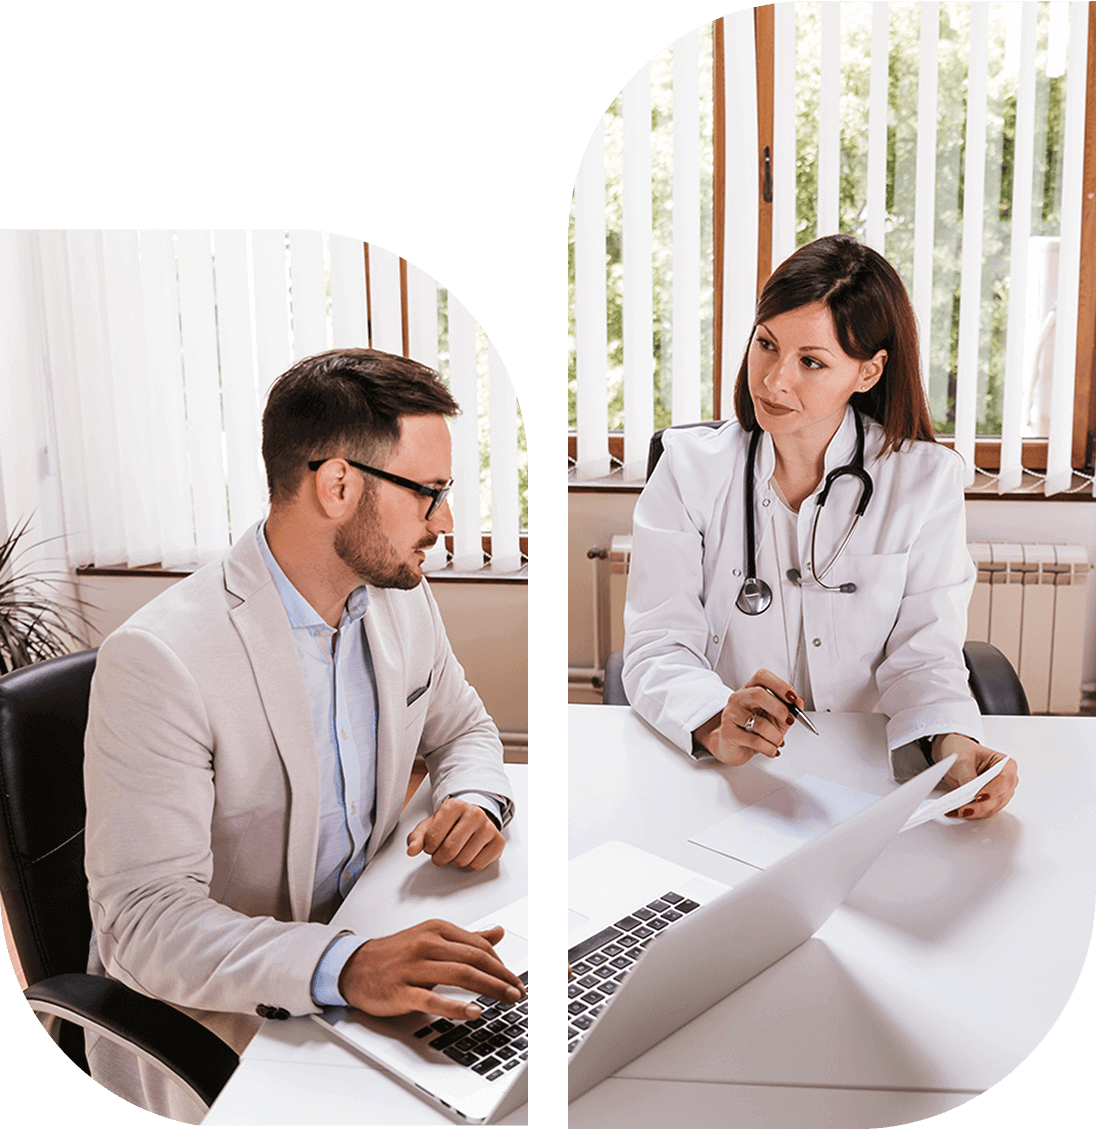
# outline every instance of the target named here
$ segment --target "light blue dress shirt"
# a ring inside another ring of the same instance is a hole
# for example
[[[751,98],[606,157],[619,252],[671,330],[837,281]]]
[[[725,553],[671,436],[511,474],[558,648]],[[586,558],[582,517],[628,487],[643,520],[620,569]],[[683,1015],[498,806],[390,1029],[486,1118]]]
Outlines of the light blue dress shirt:
[[[337,631],[329,626],[291,583],[271,553],[261,524],[257,531],[258,546],[286,610],[305,681],[317,744],[321,800],[317,858],[310,920],[328,921],[362,872],[375,815],[377,742],[377,702],[376,681],[364,628],[370,601],[365,585],[354,590],[348,598]],[[345,962],[366,939],[343,933],[327,948],[315,970],[311,987],[313,999],[320,1005],[346,1004],[336,985]],[[458,795],[492,813],[501,826],[502,807],[494,795],[463,791]]]

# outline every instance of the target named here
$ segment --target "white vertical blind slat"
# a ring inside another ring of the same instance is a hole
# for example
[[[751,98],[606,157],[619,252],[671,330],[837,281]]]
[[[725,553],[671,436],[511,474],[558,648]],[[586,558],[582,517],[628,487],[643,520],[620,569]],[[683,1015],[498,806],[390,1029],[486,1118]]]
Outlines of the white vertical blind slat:
[[[435,370],[439,367],[438,323],[438,300],[437,285],[434,279],[409,262],[407,268],[407,286],[409,353],[412,358]]]
[[[818,158],[817,237],[839,232],[840,117],[841,5],[837,3],[821,3],[820,69]]]
[[[218,558],[228,541],[224,461],[221,438],[222,420],[213,293],[213,271],[210,231],[179,231],[177,238],[180,300],[186,397],[188,442],[193,502],[197,562],[203,564]]]
[[[231,539],[235,542],[244,530],[263,515],[267,498],[260,453],[261,433],[260,419],[261,411],[256,381],[256,361],[253,348],[250,273],[248,267],[246,233],[240,230],[214,232],[214,255],[217,301],[217,322],[223,395],[223,407]]]
[[[575,318],[577,397],[577,444],[576,477],[583,479],[602,477],[609,473],[608,420],[606,261],[604,142],[604,122],[599,120],[580,166],[575,189]]]
[[[935,227],[937,104],[938,86],[937,53],[939,34],[939,4],[934,1],[920,4],[920,51],[918,95],[913,282],[912,302],[919,331],[922,379],[927,393],[930,377],[929,368],[932,322],[933,251]]]
[[[407,269],[408,330],[410,357],[437,371],[439,366],[438,288],[435,279],[408,262]],[[444,568],[447,563],[448,556],[443,537],[427,550],[423,568],[427,571]],[[454,464],[454,475],[467,473]]]
[[[258,386],[263,402],[273,381],[291,365],[290,326],[286,280],[287,268],[284,232],[269,230],[252,231],[251,237],[255,316],[256,349],[258,370]]]
[[[147,469],[151,464],[155,418],[152,411],[151,392],[145,369],[144,317],[140,294],[140,272],[136,231],[109,231],[103,233],[104,289],[112,375],[113,411],[119,439],[120,502],[125,534],[125,564],[132,568],[156,563],[159,559],[159,531],[155,513],[158,501]]]
[[[1049,495],[1067,489],[1072,481],[1072,422],[1077,340],[1081,219],[1083,191],[1083,145],[1066,143],[1063,156],[1061,220],[1057,307],[1045,491]],[[1083,136],[1086,92],[1088,4],[1075,2],[1068,8],[1070,22],[1064,134],[1065,139]]]
[[[453,444],[453,464],[464,472],[455,477],[450,499],[454,522],[453,545],[453,565],[459,570],[474,570],[482,567],[483,560],[481,534],[480,506],[478,414],[478,367],[475,320],[450,292],[448,298],[449,322],[449,388],[463,412],[450,422]]]
[[[1030,346],[1025,341],[1028,263],[1030,248],[1033,160],[1037,2],[1026,0],[1021,7],[1018,47],[1019,56],[1011,218],[1008,323],[1002,416],[1001,463],[998,490],[1002,493],[1018,488],[1022,479],[1022,439],[1023,385]]]
[[[368,344],[367,311],[364,260],[364,244],[359,240],[334,234],[329,236],[333,348],[365,348]]]
[[[734,380],[752,325],[756,303],[758,222],[757,205],[758,170],[760,158],[757,125],[756,60],[753,10],[749,9],[725,17],[725,92],[727,139],[725,147],[726,175],[726,215],[734,220],[724,224],[724,264],[723,371],[720,418],[732,418]]]
[[[773,148],[773,228],[772,261],[775,268],[795,250],[796,163],[795,100],[795,3],[776,3],[774,13],[774,93]]]
[[[42,231],[37,238],[52,390],[55,403],[61,405],[79,405],[80,395],[74,346],[68,258],[65,234],[61,231]],[[66,533],[65,547],[68,563],[73,567],[85,564],[93,557],[90,515],[86,490],[65,487],[85,482],[84,446],[85,430],[80,411],[55,410],[57,470],[61,485],[63,522]]]
[[[491,571],[499,573],[516,571],[521,565],[519,533],[519,510],[517,444],[518,437],[516,396],[512,382],[493,344],[489,344],[488,353],[489,377],[490,449],[491,483]]]
[[[629,82],[623,91],[623,225],[622,240],[623,296],[624,466],[624,479],[641,480],[645,477],[646,456],[653,427],[653,347],[651,151],[651,98],[649,65],[644,65]]]
[[[977,409],[983,244],[983,203],[985,195],[985,177],[988,77],[988,2],[971,4],[970,40],[965,141],[964,196],[957,374],[955,405],[955,449],[964,459],[964,481],[967,486],[974,482]]]
[[[676,424],[701,419],[700,236],[700,133],[699,32],[694,31],[674,42],[673,52],[673,207],[672,422]],[[653,430],[653,403],[651,424]]]
[[[183,376],[175,247],[171,231],[140,231],[142,291],[146,331],[146,352],[149,380],[153,392],[154,418],[159,421],[152,474],[160,499],[180,499],[179,504],[161,505],[157,508],[161,542],[161,563],[167,569],[195,561],[195,545],[186,434],[185,393]]]
[[[398,256],[376,244],[369,244],[369,284],[372,348],[399,355],[403,354],[402,310]]]
[[[292,321],[295,361],[326,351],[328,344],[322,232],[291,230],[289,234],[290,247],[291,297]]]
[[[889,4],[880,2],[872,5],[870,85],[869,89],[868,154],[865,242],[881,254],[885,254],[887,134],[889,110]]]
[[[101,234],[90,231],[74,231],[67,233],[73,318],[73,333],[81,419],[85,428],[84,469],[89,505],[93,563],[100,566],[116,565],[125,559],[124,527],[120,510],[111,503],[120,494],[120,471],[117,461],[118,436],[111,409],[113,401],[102,279],[102,255]]]

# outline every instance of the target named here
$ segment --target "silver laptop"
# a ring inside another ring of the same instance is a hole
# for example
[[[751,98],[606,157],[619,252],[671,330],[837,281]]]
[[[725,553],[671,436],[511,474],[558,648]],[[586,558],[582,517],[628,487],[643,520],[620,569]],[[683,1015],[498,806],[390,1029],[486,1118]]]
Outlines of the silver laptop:
[[[440,990],[449,998],[478,1002],[483,1009],[480,1019],[458,1022],[420,1013],[390,1018],[374,1018],[349,1007],[330,1007],[312,1017],[326,1029],[396,1077],[426,1101],[464,1123],[477,1124],[505,1115],[527,1101],[527,998],[512,1006],[447,985]],[[501,924],[507,932],[496,948],[500,960],[527,983],[527,899],[523,898],[482,920],[465,926],[473,930]]]
[[[582,919],[569,934],[569,1100],[573,1100],[696,1017],[811,937],[845,898],[913,812],[945,775],[955,758],[949,756],[774,864],[732,888],[623,843],[608,843],[572,861],[569,872],[569,907],[574,919]]]

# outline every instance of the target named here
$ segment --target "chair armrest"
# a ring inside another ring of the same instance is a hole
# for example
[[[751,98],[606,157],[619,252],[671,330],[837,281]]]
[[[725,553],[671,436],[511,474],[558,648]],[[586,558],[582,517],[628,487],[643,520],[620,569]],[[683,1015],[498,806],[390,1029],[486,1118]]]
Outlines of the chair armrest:
[[[35,1013],[53,1015],[129,1047],[134,1053],[168,1074],[208,1109],[240,1062],[237,1055],[224,1041],[200,1023],[162,1001],[148,997],[119,982],[91,974],[66,973],[44,979],[27,988],[24,993]]]

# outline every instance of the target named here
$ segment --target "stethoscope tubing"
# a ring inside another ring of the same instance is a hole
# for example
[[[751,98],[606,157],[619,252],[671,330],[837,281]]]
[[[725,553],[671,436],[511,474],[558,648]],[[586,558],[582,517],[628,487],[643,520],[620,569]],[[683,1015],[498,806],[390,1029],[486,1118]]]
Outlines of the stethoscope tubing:
[[[852,463],[836,468],[827,474],[825,484],[816,499],[816,510],[812,524],[810,554],[808,565],[811,576],[820,587],[832,591],[855,592],[855,584],[828,585],[823,581],[845,549],[873,494],[874,483],[863,465],[865,440],[864,425],[859,412],[854,406],[853,411],[857,434],[857,445]],[[850,527],[827,566],[819,572],[816,567],[816,538],[819,519],[831,488],[837,479],[847,475],[856,476],[861,482],[860,496]],[[766,583],[756,576],[756,546],[754,504],[755,470],[756,455],[762,432],[761,426],[755,426],[751,436],[747,459],[745,486],[746,556],[747,576],[741,588],[736,606],[747,615],[761,614],[771,604],[771,591]]]

